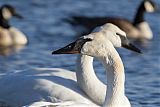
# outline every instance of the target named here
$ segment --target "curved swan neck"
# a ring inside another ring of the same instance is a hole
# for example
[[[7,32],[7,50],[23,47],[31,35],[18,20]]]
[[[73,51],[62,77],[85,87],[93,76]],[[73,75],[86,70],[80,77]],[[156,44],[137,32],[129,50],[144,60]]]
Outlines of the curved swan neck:
[[[77,69],[76,74],[77,78],[77,82],[82,90],[89,96],[92,100],[93,101],[98,104],[101,105],[104,103],[105,98],[105,94],[104,94],[106,91],[106,85],[101,82],[97,77],[94,70],[93,65],[93,57],[85,55],[79,55],[77,61]]]
[[[116,105],[116,107],[130,105],[128,100],[125,96],[125,90],[124,86],[125,84],[125,80],[124,67],[121,59],[119,55],[115,49],[112,49],[112,52],[108,52],[110,53],[106,56],[102,58],[100,58],[102,62],[106,69],[107,81],[107,89],[105,101],[104,106],[111,107],[115,107]],[[128,107],[130,106],[126,106]]]
[[[118,89],[119,94],[124,94],[124,84],[125,80],[124,67],[122,62],[117,52],[117,55],[116,55],[105,57],[102,59],[104,65],[106,69],[107,81],[107,85],[109,89],[109,87],[113,90],[111,91],[115,91],[115,89]]]

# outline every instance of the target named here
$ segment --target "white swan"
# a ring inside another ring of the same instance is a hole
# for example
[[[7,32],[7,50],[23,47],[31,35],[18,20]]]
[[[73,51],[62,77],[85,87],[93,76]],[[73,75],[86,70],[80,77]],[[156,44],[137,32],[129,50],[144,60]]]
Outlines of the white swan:
[[[67,70],[55,68],[51,69],[47,68],[39,69],[33,69],[22,71],[6,74],[0,76],[0,101],[4,102],[13,107],[22,107],[22,106],[30,104],[34,102],[46,101],[51,102],[57,102],[72,101],[77,104],[78,103],[83,103],[91,105],[95,105],[92,101],[88,99],[88,98],[85,94],[79,87],[76,82],[75,73],[72,72]]]
[[[80,103],[79,105],[96,105],[90,100],[88,100],[87,96],[83,93],[76,83],[76,78],[75,73],[67,71],[67,70],[52,68],[54,69],[37,69],[37,71],[28,71],[18,72],[13,74],[9,74],[0,77],[0,93],[1,99],[2,100],[13,106],[19,106],[26,105],[33,102],[38,101],[49,101],[53,102],[62,101],[72,101],[76,103],[74,104]],[[122,33],[122,35],[126,33],[119,32],[115,28],[115,32],[114,30],[115,26],[111,24],[108,27],[109,30],[112,26],[111,32],[110,30],[107,32],[107,27],[105,33],[108,33],[112,36],[115,37],[118,43],[116,43],[117,47],[120,46],[121,42],[120,35]],[[107,40],[106,42],[108,41],[105,35],[105,39],[104,39],[103,34],[97,33],[92,34],[92,36],[96,38],[98,42],[101,39],[97,39],[102,37],[102,39]],[[98,91],[94,84],[92,89]],[[85,76],[91,77],[89,81],[93,79],[90,74]],[[82,66],[82,71],[86,62],[87,64],[87,59],[86,61]],[[128,45],[129,44],[122,39],[124,43],[124,44]],[[87,86],[92,85],[93,81],[92,80],[91,84],[85,85]],[[103,96],[105,96],[105,91],[102,92]],[[88,82],[86,80],[84,77],[84,82]],[[90,93],[95,95],[97,94],[95,93]],[[77,75],[79,77],[82,75],[78,75],[78,72]],[[13,93],[8,95],[7,93]],[[98,79],[97,81],[101,83]],[[118,32],[118,36],[116,33]],[[106,45],[104,42],[104,46]],[[83,60],[80,61],[83,62]]]
[[[104,92],[106,91],[106,85],[101,82],[97,77],[94,70],[93,65],[93,57],[86,55],[81,55],[78,57],[77,64],[77,69],[76,73],[77,77],[77,82],[83,91],[96,103],[100,105],[104,104],[105,96]],[[125,35],[126,35],[125,32],[124,32],[117,27],[112,24],[107,23],[107,24],[104,25],[99,28],[101,29],[95,29],[100,32],[96,32],[96,35],[103,35],[107,37],[115,47],[119,47],[119,44],[123,45],[122,46],[122,47],[127,48],[131,50],[133,50],[139,53],[141,53],[140,50],[139,50],[131,44],[129,43]],[[99,87],[98,89],[97,91],[97,87]],[[120,41],[121,43],[119,43]]]
[[[102,83],[97,79],[95,73],[94,73],[92,64],[93,58],[89,57],[92,56],[99,58],[105,66],[107,75],[107,90],[106,94],[105,101],[102,106],[113,107],[130,107],[130,104],[127,98],[124,93],[124,69],[123,64],[117,52],[114,48],[112,43],[107,36],[107,41],[105,36],[99,33],[94,33],[87,36],[70,44],[65,47],[54,52],[52,53],[55,54],[59,54],[76,53],[80,52],[80,53],[84,54],[81,61],[82,67],[79,67],[80,71],[79,75],[77,74],[77,80],[80,76],[79,80],[79,84],[82,84],[79,86],[82,86],[83,90],[87,90],[86,94],[88,94],[94,100],[95,100],[94,95],[95,97],[97,93],[103,96],[97,96],[100,98],[96,100],[103,99],[103,97],[106,89]],[[111,24],[106,24],[104,27],[103,31],[104,29],[108,29],[109,31],[105,33],[110,33],[111,38],[112,37],[117,37],[113,39],[117,42],[113,43],[118,47],[124,46],[131,49],[135,51],[140,52],[140,51],[128,42],[127,41],[125,34],[122,30],[120,34],[118,31],[119,31],[118,27],[115,26]],[[90,71],[93,73],[90,73],[86,71]],[[86,41],[90,41],[86,43],[85,44]],[[81,44],[83,46],[78,46]],[[86,74],[84,71],[85,71],[87,72]],[[89,55],[91,55],[90,56],[86,56]],[[83,70],[86,69],[88,69],[87,70]],[[123,34],[125,35],[120,35]],[[84,60],[87,59],[86,61]]]
[[[21,18],[23,17],[19,15],[14,8],[15,7],[13,7],[10,5],[3,5],[0,9],[0,46],[4,46],[19,45],[23,45],[27,44],[27,39],[25,35],[20,31],[16,28],[12,26],[10,26],[9,21],[9,19],[13,16],[18,17],[16,18]]]

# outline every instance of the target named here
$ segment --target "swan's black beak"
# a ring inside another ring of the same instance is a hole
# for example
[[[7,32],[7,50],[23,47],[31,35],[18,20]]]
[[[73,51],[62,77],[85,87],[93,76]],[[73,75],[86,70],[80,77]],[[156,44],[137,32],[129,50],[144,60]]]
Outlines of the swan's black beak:
[[[66,46],[62,48],[52,52],[52,54],[76,54],[81,52],[81,49],[85,43],[92,40],[93,39],[88,38],[84,39],[85,38],[81,38],[77,40],[78,41],[73,42]]]
[[[122,44],[122,48],[123,47],[127,49],[131,50],[138,53],[142,53],[141,50],[134,46],[133,44],[129,43],[127,44]]]
[[[142,53],[140,49],[139,49],[135,46],[130,43],[126,36],[124,36],[118,33],[115,33],[120,37],[122,44],[121,43],[122,47],[126,48],[127,49],[131,50],[138,53]]]
[[[76,42],[74,42],[62,48],[52,52],[52,54],[73,54],[80,53],[80,49],[76,46]]]

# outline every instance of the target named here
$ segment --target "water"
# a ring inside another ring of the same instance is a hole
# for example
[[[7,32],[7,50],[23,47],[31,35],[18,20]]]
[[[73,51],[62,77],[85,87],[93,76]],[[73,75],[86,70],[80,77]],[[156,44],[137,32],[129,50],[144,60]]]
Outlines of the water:
[[[134,15],[135,9],[140,2],[141,1],[135,0],[119,0],[121,1],[113,0],[51,0],[14,0],[1,0],[0,5],[7,3],[14,5],[17,9],[25,18],[24,20],[19,20],[15,19],[11,20],[12,25],[13,25],[20,29],[28,36],[29,40],[29,45],[24,48],[23,50],[18,53],[7,56],[0,56],[0,74],[11,73],[18,71],[21,71],[33,68],[42,67],[46,67],[50,68],[55,67],[62,68],[75,71],[75,65],[76,55],[68,55],[52,56],[51,54],[52,50],[59,48],[74,40],[76,35],[75,29],[68,24],[62,21],[61,20],[72,15],[101,16],[120,16],[132,20]],[[122,57],[125,66],[126,78],[126,94],[129,99],[134,107],[160,107],[160,55],[160,13],[155,13],[153,14],[146,14],[145,18],[149,23],[153,31],[154,35],[153,40],[146,43],[145,48],[141,47],[143,51],[143,55],[139,55],[124,49],[118,49],[118,50]],[[96,70],[99,77],[104,81],[104,70],[101,64],[97,60],[94,64]],[[160,4],[160,0],[154,0],[159,4]]]

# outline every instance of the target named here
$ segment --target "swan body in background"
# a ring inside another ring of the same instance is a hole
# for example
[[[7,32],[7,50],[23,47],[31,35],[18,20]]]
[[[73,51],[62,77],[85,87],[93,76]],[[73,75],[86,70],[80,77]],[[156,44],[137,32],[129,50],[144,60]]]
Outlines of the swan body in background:
[[[81,60],[79,60],[79,66],[81,70],[77,71],[76,70],[76,74],[73,72],[66,70],[62,69],[50,68],[52,69],[47,68],[37,69],[18,72],[16,72],[12,74],[1,75],[0,78],[0,96],[4,96],[0,99],[1,100],[14,107],[20,106],[27,105],[34,102],[47,101],[54,103],[54,104],[58,102],[61,104],[70,101],[74,102],[68,104],[76,105],[97,106],[97,104],[102,105],[103,101],[104,101],[106,89],[106,85],[102,84],[101,82],[96,76],[93,70],[92,71],[93,65],[92,66],[93,57],[89,56],[87,57],[88,53],[87,55],[81,56]],[[93,47],[98,41],[101,42],[101,46],[105,46],[101,48],[98,50],[106,51],[110,51],[109,46],[107,50],[106,44],[102,42],[106,41],[107,43],[109,40],[109,45],[113,45],[111,41],[115,40],[117,40],[114,45],[118,47],[127,45],[129,47],[129,43],[125,41],[125,33],[112,24],[108,24],[103,27],[102,32],[105,28],[105,33],[106,33],[110,34],[110,38],[111,40],[107,39],[107,36],[102,34],[99,32],[91,34],[91,37],[95,38],[96,41]],[[97,86],[101,86],[99,85],[100,83],[103,88],[103,92],[95,93],[93,92],[98,92],[99,87],[97,91]],[[92,95],[91,100],[89,99],[87,95]],[[100,94],[99,98],[97,98],[96,94]],[[94,99],[94,95],[95,95],[95,99],[98,99],[98,101],[92,100]],[[100,37],[100,38],[104,39],[104,41],[101,41],[101,39],[97,39]],[[78,85],[76,82],[76,75],[77,77]],[[79,45],[81,48],[81,40]],[[134,50],[134,46],[130,49]],[[87,65],[89,68],[87,73]],[[87,94],[86,93],[88,92],[91,91],[91,93]],[[90,34],[89,36],[85,36],[90,38]],[[112,36],[114,39],[112,40],[111,38]],[[92,72],[89,74],[90,70]],[[90,87],[90,90],[87,89]],[[108,88],[107,86],[107,90],[108,92]],[[93,101],[95,102],[97,103],[93,103]],[[106,48],[105,50],[102,49]],[[81,89],[82,87],[83,91]],[[107,55],[110,53],[106,54]],[[97,82],[96,84],[94,83]],[[12,94],[7,94],[10,93]]]
[[[74,72],[63,69],[55,68],[38,68],[36,69],[31,69],[29,70],[16,72],[0,76],[0,101],[2,101],[13,107],[21,107],[25,105],[28,105],[35,102],[50,102],[67,104],[64,102],[72,101],[72,104],[76,103],[77,104],[82,104],[97,105],[91,101],[87,96],[79,87],[76,82],[76,77]]]
[[[156,6],[154,2],[150,0],[143,0],[141,4],[139,6],[137,10],[137,12],[134,18],[134,20],[135,21],[131,22],[128,20],[123,18],[113,17],[96,17],[78,16],[72,16],[72,18],[70,19],[66,19],[64,20],[68,22],[72,25],[75,26],[79,25],[85,28],[86,31],[82,32],[82,34],[80,34],[80,36],[88,34],[95,28],[98,26],[101,26],[106,23],[111,23],[116,25],[125,32],[126,32],[128,38],[133,39],[141,39],[143,40],[148,39],[148,40],[152,39],[153,35],[152,31],[149,25],[145,20],[144,17],[144,13],[147,12],[154,12],[156,10]]]
[[[14,16],[21,19],[23,17],[19,15],[14,8],[15,7],[13,7],[10,5],[3,5],[2,7],[1,5],[0,12],[0,46],[6,46],[19,45],[23,45],[27,44],[27,39],[25,35],[20,31],[16,28],[11,26],[10,27],[9,20],[12,16]]]

